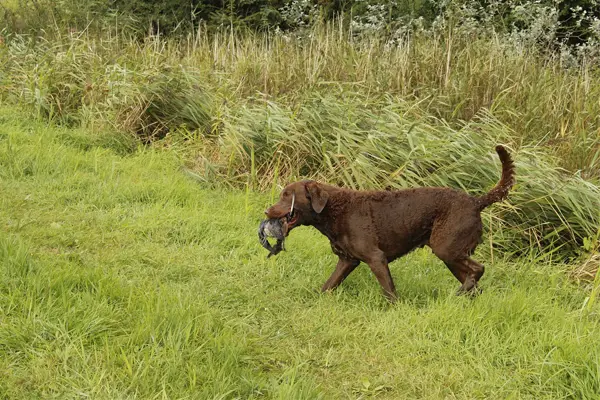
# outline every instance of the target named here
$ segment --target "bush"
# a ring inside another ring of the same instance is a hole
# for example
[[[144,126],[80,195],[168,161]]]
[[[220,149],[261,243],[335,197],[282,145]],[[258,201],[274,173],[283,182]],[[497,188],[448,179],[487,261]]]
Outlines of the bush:
[[[281,25],[283,21],[279,10],[285,3],[281,0],[232,0],[228,1],[214,0],[164,0],[160,1],[138,0],[94,0],[82,2],[77,0],[13,0],[5,5],[0,4],[0,20],[9,32],[40,34],[57,29],[79,32],[85,30],[96,32],[116,29],[127,34],[142,37],[147,34],[176,35],[185,35],[196,30],[203,21],[212,29],[224,26],[246,27],[261,30],[267,30]]]
[[[85,1],[71,0],[10,0],[0,4],[0,21],[7,32],[42,34],[57,29],[68,31],[81,31],[87,27],[98,31],[102,29],[102,21],[113,18],[106,0],[89,0]]]

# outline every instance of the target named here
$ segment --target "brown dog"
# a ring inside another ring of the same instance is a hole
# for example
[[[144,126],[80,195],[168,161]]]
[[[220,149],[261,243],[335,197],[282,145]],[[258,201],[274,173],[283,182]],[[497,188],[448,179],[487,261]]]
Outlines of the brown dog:
[[[388,267],[389,263],[416,248],[428,245],[436,256],[442,260],[462,285],[458,293],[473,291],[484,272],[484,266],[469,257],[480,242],[482,233],[481,211],[488,206],[505,198],[514,183],[514,166],[510,156],[504,147],[497,145],[496,150],[502,163],[502,176],[498,184],[485,195],[478,198],[450,188],[422,188],[393,191],[358,191],[340,188],[311,181],[302,181],[291,183],[282,191],[279,201],[265,212],[270,219],[288,217],[288,234],[295,226],[312,225],[329,239],[333,251],[339,258],[334,272],[324,285],[322,291],[334,289],[363,261],[367,263],[382,287],[386,296],[392,301],[396,299],[395,287]]]

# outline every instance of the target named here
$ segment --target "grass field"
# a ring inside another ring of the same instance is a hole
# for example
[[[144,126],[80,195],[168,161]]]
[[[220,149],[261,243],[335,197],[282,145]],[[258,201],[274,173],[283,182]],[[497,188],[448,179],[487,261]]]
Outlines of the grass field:
[[[447,269],[425,249],[391,264],[401,301],[388,306],[368,268],[358,268],[336,293],[321,295],[317,291],[336,263],[325,239],[309,228],[296,229],[287,242],[288,251],[267,261],[255,233],[270,195],[206,188],[183,173],[175,152],[157,146],[142,148],[117,135],[54,127],[31,121],[12,107],[0,110],[0,363],[0,398],[277,398],[281,399],[346,398],[528,398],[535,399],[598,398],[600,394],[600,326],[596,309],[581,311],[589,292],[570,281],[565,267],[497,259],[492,263],[482,249],[478,257],[489,267],[482,281],[483,294],[474,299],[453,296],[458,285]]]

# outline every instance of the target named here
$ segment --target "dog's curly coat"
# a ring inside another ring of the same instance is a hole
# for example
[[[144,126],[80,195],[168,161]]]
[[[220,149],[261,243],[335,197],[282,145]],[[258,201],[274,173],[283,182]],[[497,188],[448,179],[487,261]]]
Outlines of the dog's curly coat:
[[[496,150],[502,163],[502,176],[497,185],[484,196],[475,197],[454,189],[429,187],[393,191],[356,191],[310,181],[291,182],[282,192],[279,201],[265,212],[269,218],[282,218],[288,214],[294,198],[293,216],[288,223],[288,234],[295,226],[312,225],[329,239],[333,251],[339,258],[335,271],[322,287],[323,291],[336,288],[362,261],[367,263],[381,285],[387,297],[393,301],[396,297],[395,287],[387,264],[416,248],[428,245],[436,256],[440,258],[461,283],[460,292],[467,292],[474,289],[484,272],[484,267],[470,257],[481,240],[482,228],[480,213],[486,207],[505,198],[514,183],[514,163],[504,146],[497,146]]]

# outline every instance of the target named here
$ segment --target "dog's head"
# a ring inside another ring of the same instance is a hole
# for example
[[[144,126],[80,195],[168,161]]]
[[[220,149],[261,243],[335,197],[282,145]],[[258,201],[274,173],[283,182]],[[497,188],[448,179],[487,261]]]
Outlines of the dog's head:
[[[289,184],[285,187],[280,195],[279,201],[264,212],[269,219],[277,219],[287,217],[288,221],[288,232],[295,226],[311,224],[317,215],[321,213],[325,207],[329,199],[329,194],[319,183],[312,181],[300,181]]]

